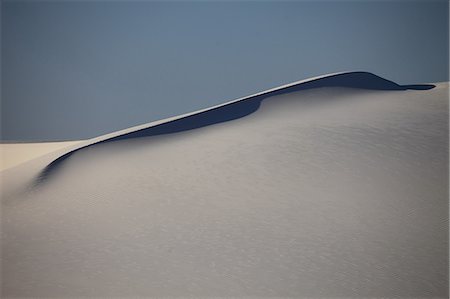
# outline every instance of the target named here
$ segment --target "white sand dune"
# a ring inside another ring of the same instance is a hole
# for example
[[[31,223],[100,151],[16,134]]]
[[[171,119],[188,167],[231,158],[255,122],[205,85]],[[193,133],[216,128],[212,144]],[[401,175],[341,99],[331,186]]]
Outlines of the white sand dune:
[[[85,140],[81,140],[58,142],[38,142],[6,143],[0,144],[0,150],[1,158],[0,171],[12,168],[23,163],[37,158],[46,155],[48,159],[41,159],[40,168],[43,164],[47,164],[59,156],[76,149],[93,144],[132,132],[162,124],[185,117],[227,105],[233,103],[241,101],[257,96],[300,84],[316,79],[324,78],[339,74],[344,74],[347,72],[337,72],[297,81],[274,88],[269,89],[224,103],[203,109],[172,117],[147,123],[117,131]]]
[[[67,150],[55,152],[3,172],[2,225],[2,291],[4,297],[223,297],[448,297],[448,83],[440,83],[432,90],[379,91],[344,88],[322,88],[275,96],[264,100],[259,110],[245,117],[184,132],[148,137],[124,139],[84,148],[66,160],[58,172],[43,184],[33,186],[32,181],[43,167]],[[118,133],[87,141],[91,143],[111,137]]]

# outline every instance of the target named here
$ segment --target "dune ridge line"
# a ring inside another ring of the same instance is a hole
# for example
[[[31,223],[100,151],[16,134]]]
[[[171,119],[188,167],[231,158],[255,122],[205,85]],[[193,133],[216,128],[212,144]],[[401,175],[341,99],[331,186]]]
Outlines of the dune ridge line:
[[[176,116],[159,120],[117,131],[96,137],[83,141],[74,148],[72,148],[66,153],[60,156],[47,165],[40,173],[35,181],[35,185],[39,185],[51,176],[62,162],[76,152],[83,149],[100,143],[132,138],[145,137],[180,132],[237,119],[253,113],[258,109],[261,102],[267,97],[309,89],[324,87],[342,87],[375,90],[406,90],[410,89],[419,90],[427,90],[436,87],[432,84],[412,85],[400,85],[369,72],[356,71],[358,72],[338,72],[314,77],[297,81],[276,87],[210,107]]]

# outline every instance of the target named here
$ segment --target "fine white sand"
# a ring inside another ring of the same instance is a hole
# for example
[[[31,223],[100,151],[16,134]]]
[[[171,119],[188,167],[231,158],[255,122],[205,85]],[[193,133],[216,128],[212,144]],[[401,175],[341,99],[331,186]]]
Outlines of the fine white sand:
[[[82,141],[68,141],[64,142],[51,142],[29,143],[8,143],[0,144],[0,157],[1,155],[0,171],[17,166],[18,165],[36,158],[50,153],[61,149],[68,148],[75,145]]]
[[[373,91],[338,88],[321,88],[273,97],[265,100],[259,110],[247,117],[186,132],[98,144],[75,153],[56,174],[43,184],[32,187],[33,177],[57,155],[52,153],[3,172],[2,225],[2,291],[4,297],[209,297],[436,297],[447,298],[448,288],[448,83],[440,83],[435,89],[424,91]]]

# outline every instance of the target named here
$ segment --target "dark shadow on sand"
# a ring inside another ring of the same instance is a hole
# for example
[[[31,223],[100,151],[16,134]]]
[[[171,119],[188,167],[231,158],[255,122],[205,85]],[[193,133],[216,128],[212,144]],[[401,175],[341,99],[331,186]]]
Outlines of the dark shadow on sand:
[[[36,186],[46,181],[60,169],[64,161],[77,152],[100,143],[105,143],[134,138],[146,137],[181,132],[228,121],[240,118],[255,112],[259,107],[262,101],[268,97],[310,89],[324,87],[341,87],[376,90],[427,90],[436,87],[430,84],[418,85],[399,85],[393,82],[367,72],[350,72],[325,77],[287,87],[274,91],[270,91],[260,95],[251,97],[219,107],[147,128],[128,133],[79,148],[65,154],[54,160],[43,169],[35,180],[34,185]]]

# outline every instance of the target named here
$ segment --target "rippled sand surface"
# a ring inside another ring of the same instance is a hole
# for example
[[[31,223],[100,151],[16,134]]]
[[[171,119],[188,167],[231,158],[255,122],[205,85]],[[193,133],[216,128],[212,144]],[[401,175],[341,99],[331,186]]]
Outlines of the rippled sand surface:
[[[435,89],[424,91],[374,91],[340,88],[323,88],[276,96],[265,100],[258,111],[243,118],[190,131],[152,137],[130,139],[95,145],[78,152],[68,159],[58,173],[42,185],[30,188],[30,180],[41,166],[37,160],[3,173],[3,180],[12,183],[4,186],[2,205],[2,267],[3,295],[13,297],[105,297],[242,296],[257,297],[448,297],[448,83],[440,83]]]

